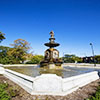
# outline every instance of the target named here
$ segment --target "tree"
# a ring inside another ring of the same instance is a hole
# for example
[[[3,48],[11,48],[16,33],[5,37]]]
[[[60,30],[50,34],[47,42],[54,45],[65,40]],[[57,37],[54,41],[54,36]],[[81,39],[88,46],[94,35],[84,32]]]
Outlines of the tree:
[[[23,63],[24,61],[25,59],[26,61],[26,56],[28,53],[29,48],[30,50],[30,45],[26,40],[20,39],[16,39],[18,40],[15,40],[13,44],[10,44],[14,47],[12,48],[8,51],[8,55],[11,56],[12,56],[18,61]]]
[[[5,39],[4,35],[6,35],[4,33],[0,32],[0,42],[4,39]]]
[[[67,63],[75,63],[75,61],[80,62],[82,62],[82,59],[81,58],[76,56],[77,55],[71,54],[73,55],[65,54],[63,58],[64,62]]]
[[[8,53],[11,48],[9,47],[4,46],[0,46],[0,63],[4,64],[8,64],[19,63],[18,60],[16,60],[11,54],[9,57]]]
[[[13,44],[10,45],[14,47],[12,48],[21,49],[26,52],[29,52],[27,51],[31,48],[30,45],[26,40],[22,39],[19,39],[15,40]]]
[[[67,63],[74,63],[75,62],[73,58],[76,56],[74,55],[65,54],[63,58],[64,62]]]
[[[10,44],[14,47],[13,48],[2,46],[0,46],[0,63],[5,64],[17,64],[15,63],[19,64],[17,63],[22,63],[27,59],[31,59],[33,55],[31,54],[33,53],[28,53],[28,51],[30,48],[30,44],[26,41],[22,39],[19,39],[15,40],[13,44]]]
[[[11,48],[7,53],[9,56],[14,58],[15,62],[19,63],[24,61],[25,59],[25,57],[24,57],[26,53],[21,49]]]
[[[95,58],[95,62],[99,64],[100,64],[100,55],[96,55]]]
[[[39,64],[41,60],[43,60],[44,57],[41,55],[34,55],[29,62],[26,63],[29,64]]]
[[[2,46],[0,46],[0,57],[3,57],[1,58],[6,57],[8,50],[9,52],[10,47]]]
[[[9,51],[10,47],[0,46],[0,63],[5,64],[7,63],[8,65],[9,59],[7,53]]]

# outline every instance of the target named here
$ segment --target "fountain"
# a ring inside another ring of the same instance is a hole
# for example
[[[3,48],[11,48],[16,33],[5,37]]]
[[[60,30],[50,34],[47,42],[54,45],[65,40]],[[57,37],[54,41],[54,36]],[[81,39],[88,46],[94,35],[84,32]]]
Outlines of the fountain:
[[[62,61],[59,57],[59,51],[56,49],[53,48],[56,47],[60,45],[59,43],[55,43],[55,41],[53,40],[55,40],[54,36],[54,32],[52,30],[50,33],[51,37],[49,38],[50,42],[48,43],[43,44],[48,47],[50,48],[46,50],[45,53],[44,60],[40,62],[40,67],[46,67],[52,69],[58,69],[63,67],[61,66],[63,62]]]
[[[49,43],[45,43],[45,47],[46,46],[50,48],[45,51],[45,53],[44,60],[40,62],[40,68],[39,68],[36,66],[30,66],[30,65],[25,67],[25,64],[22,68],[22,65],[21,67],[17,65],[17,67],[3,68],[4,66],[5,65],[0,65],[0,74],[2,74],[9,79],[16,83],[24,89],[29,93],[32,95],[47,95],[45,96],[49,95],[64,96],[71,93],[80,88],[98,79],[99,79],[98,70],[100,69],[89,68],[86,68],[86,65],[84,68],[78,67],[65,66],[64,69],[62,66],[62,61],[59,57],[59,51],[56,49],[53,48],[56,47],[60,45],[59,43],[55,43],[54,33],[52,30],[50,33],[51,37],[49,38],[50,42]],[[46,67],[47,69],[44,68]],[[61,69],[62,67],[63,69]],[[96,69],[97,71],[95,71]],[[57,76],[58,75],[60,76]]]

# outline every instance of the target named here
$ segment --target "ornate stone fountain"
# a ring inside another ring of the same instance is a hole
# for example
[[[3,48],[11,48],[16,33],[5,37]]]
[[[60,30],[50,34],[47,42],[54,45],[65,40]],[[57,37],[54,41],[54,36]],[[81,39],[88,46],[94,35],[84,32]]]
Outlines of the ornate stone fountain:
[[[44,60],[40,62],[40,67],[47,67],[52,69],[55,68],[53,69],[58,68],[62,68],[62,66],[61,66],[63,62],[62,61],[59,57],[59,51],[56,49],[53,48],[56,47],[60,45],[59,43],[55,43],[55,41],[53,40],[55,40],[54,36],[54,32],[52,30],[50,33],[51,37],[49,38],[50,42],[48,43],[43,44],[48,47],[50,48],[46,50],[45,53]]]

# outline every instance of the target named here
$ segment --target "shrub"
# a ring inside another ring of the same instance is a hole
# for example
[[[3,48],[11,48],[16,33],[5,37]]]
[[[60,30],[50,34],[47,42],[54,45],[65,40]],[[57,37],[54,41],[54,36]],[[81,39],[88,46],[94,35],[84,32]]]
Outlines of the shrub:
[[[96,93],[94,94],[93,95],[93,96],[88,99],[85,100],[100,100],[100,85],[97,89]]]
[[[0,83],[0,100],[10,100],[10,96],[9,95],[5,89],[8,87],[7,83]]]
[[[27,62],[27,64],[39,64],[42,59],[43,61],[43,56],[41,55],[36,55],[32,57],[31,61]]]
[[[14,97],[18,95],[18,91],[13,87],[9,87],[8,89],[10,97]]]

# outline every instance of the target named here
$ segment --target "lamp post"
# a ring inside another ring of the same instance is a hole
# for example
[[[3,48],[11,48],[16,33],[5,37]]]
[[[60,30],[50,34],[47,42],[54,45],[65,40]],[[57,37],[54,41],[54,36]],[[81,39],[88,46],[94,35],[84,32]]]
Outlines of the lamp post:
[[[91,42],[90,44],[92,51],[93,56],[94,66],[96,66],[95,57],[94,53],[93,44]]]
[[[62,58],[63,62],[64,63],[65,52],[63,52],[63,60]]]

